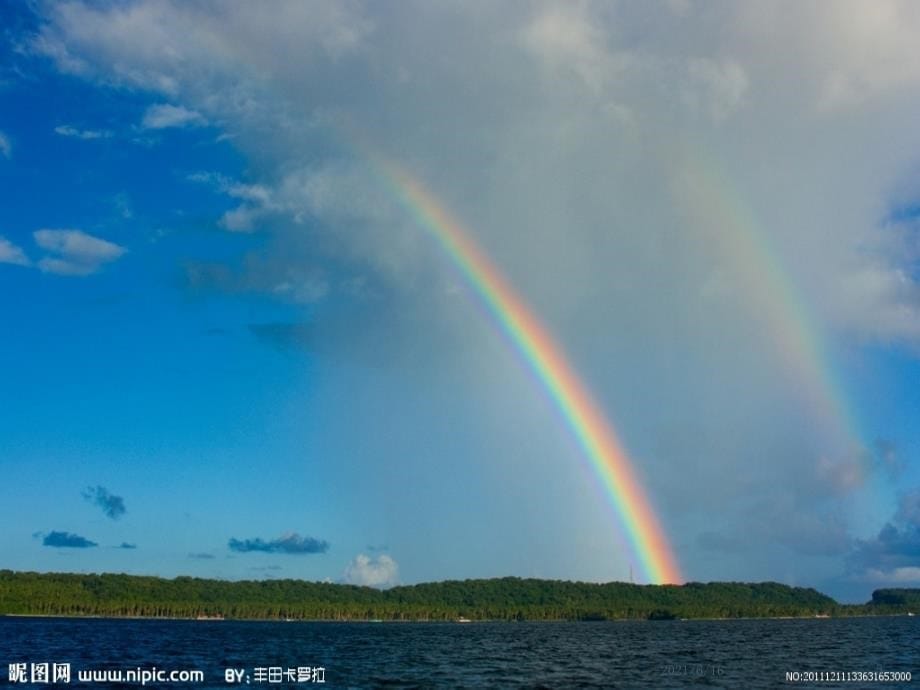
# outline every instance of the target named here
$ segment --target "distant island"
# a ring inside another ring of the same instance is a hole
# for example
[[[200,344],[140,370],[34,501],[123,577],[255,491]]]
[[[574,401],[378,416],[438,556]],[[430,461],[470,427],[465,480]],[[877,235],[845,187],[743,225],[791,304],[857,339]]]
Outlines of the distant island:
[[[683,618],[810,617],[908,614],[920,611],[920,589],[877,589],[867,604],[843,605],[812,588],[792,587],[778,583],[692,582],[681,585],[641,585],[618,582],[602,584],[512,577],[427,583],[380,590],[361,586],[292,580],[230,581],[184,577],[169,579],[119,574],[58,574],[0,570],[0,615],[194,618],[199,619],[361,620],[385,621],[530,620],[594,621],[628,619],[664,620]]]

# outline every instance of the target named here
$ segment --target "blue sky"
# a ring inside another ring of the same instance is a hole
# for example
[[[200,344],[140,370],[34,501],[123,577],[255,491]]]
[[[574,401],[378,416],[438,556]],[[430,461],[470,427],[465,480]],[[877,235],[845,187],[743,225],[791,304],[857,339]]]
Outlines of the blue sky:
[[[610,3],[467,5],[340,3],[214,4],[140,1],[8,4],[0,10],[0,283],[6,336],[0,339],[0,470],[7,486],[0,567],[46,571],[101,571],[236,578],[289,577],[386,585],[439,579],[512,575],[603,581],[628,578],[634,563],[596,480],[552,406],[450,265],[343,134],[344,121],[417,176],[458,216],[557,337],[623,439],[689,580],[774,580],[819,588],[846,600],[863,600],[879,585],[920,585],[920,241],[919,59],[913,47],[920,17],[913,3],[615,5]],[[855,421],[840,436],[823,428],[779,350],[785,337],[759,311],[755,279],[767,258],[726,254],[726,239],[744,231],[770,250],[823,356],[816,362]],[[682,179],[713,169],[733,184],[714,190],[747,214],[745,228],[703,210]]]

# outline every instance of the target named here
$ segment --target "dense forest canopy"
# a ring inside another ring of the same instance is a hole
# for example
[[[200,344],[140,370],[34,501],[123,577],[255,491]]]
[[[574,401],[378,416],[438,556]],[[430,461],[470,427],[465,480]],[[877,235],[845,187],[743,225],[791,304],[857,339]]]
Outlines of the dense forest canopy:
[[[0,614],[41,615],[186,617],[215,616],[256,619],[385,620],[453,620],[462,617],[477,620],[579,620],[705,618],[886,614],[920,610],[920,590],[878,590],[866,605],[842,605],[813,589],[770,583],[689,583],[682,585],[639,585],[617,582],[603,584],[508,577],[483,580],[448,581],[396,587],[386,590],[350,585],[292,580],[230,581],[183,577],[173,579],[119,574],[47,574],[0,570]]]

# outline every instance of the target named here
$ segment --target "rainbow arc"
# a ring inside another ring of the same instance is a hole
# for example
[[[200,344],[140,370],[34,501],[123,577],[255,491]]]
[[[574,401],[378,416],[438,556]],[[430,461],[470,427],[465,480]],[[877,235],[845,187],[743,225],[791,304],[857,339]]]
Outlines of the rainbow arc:
[[[587,461],[602,484],[632,550],[648,581],[658,584],[683,582],[677,560],[648,497],[637,479],[629,457],[592,395],[549,332],[492,261],[475,242],[471,234],[418,180],[396,164],[376,154],[368,154],[397,199],[411,214],[417,223],[434,238],[490,313],[540,382],[576,439]]]

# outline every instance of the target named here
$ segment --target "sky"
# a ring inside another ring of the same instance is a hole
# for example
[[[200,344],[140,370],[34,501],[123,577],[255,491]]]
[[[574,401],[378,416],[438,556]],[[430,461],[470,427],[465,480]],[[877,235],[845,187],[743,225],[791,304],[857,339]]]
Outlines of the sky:
[[[5,483],[0,569],[256,579],[283,577],[377,585],[510,575],[592,581],[649,581],[618,506],[541,379],[457,263],[400,197],[380,160],[398,166],[459,224],[554,340],[615,434],[685,580],[774,581],[817,588],[844,601],[865,601],[878,586],[920,586],[920,106],[920,6],[912,2],[401,2],[33,2],[0,4],[0,363],[0,475]]]

